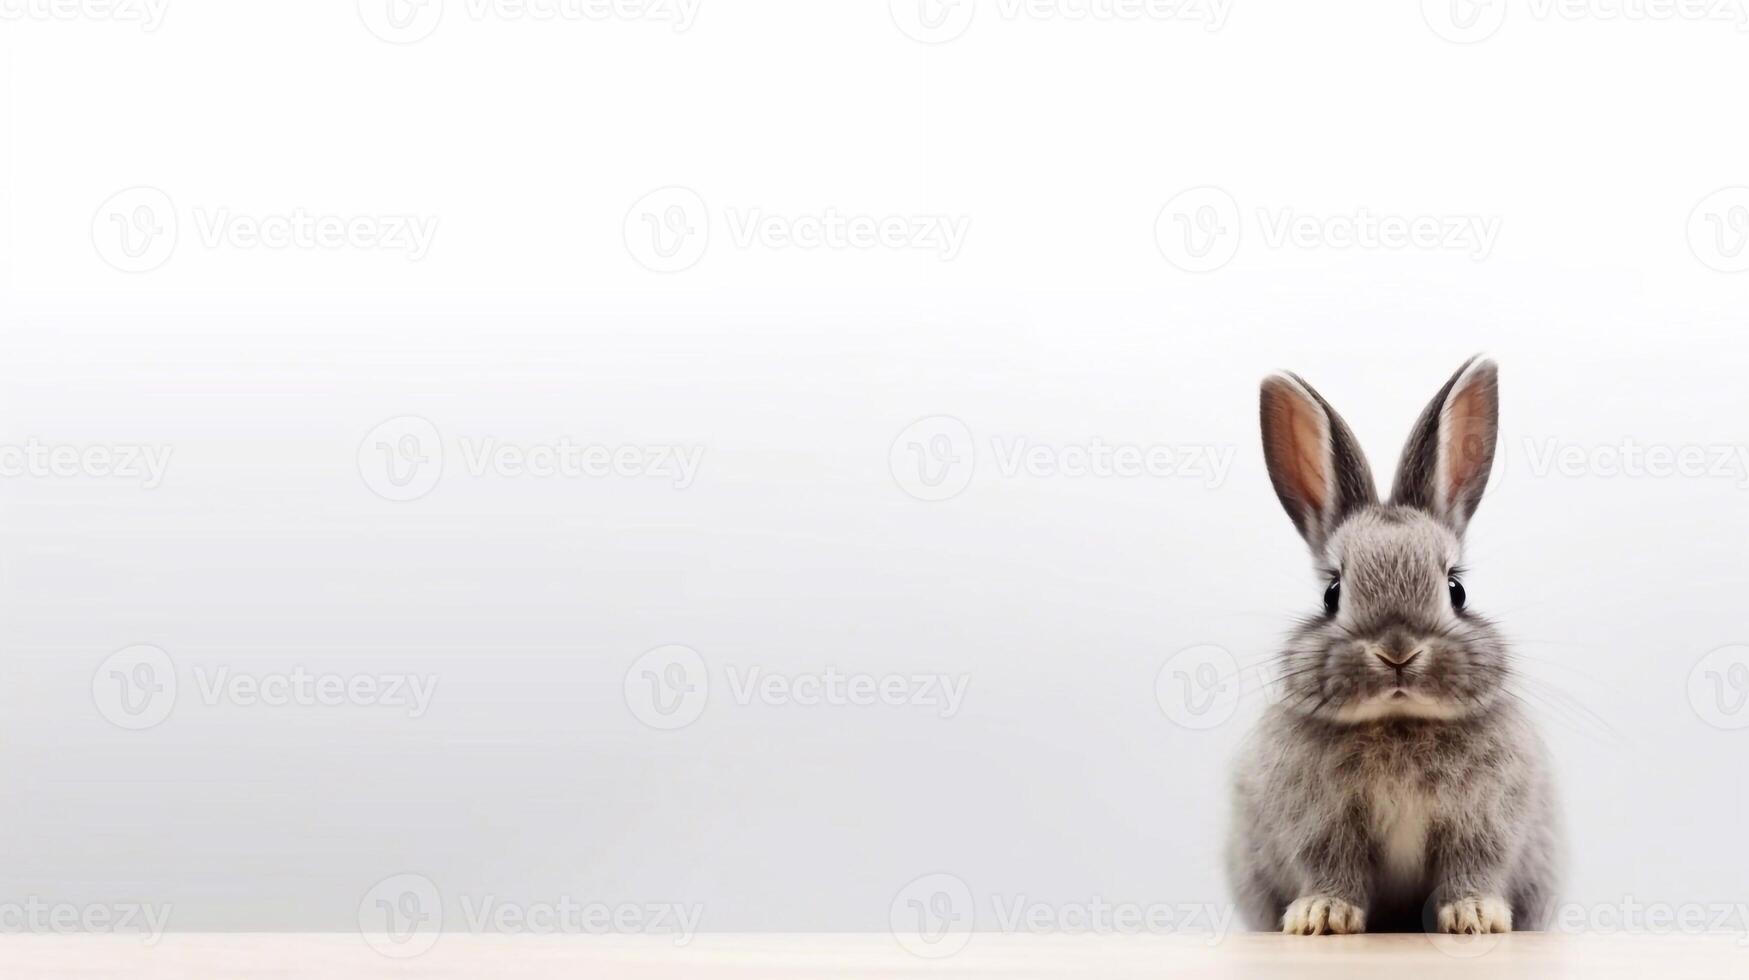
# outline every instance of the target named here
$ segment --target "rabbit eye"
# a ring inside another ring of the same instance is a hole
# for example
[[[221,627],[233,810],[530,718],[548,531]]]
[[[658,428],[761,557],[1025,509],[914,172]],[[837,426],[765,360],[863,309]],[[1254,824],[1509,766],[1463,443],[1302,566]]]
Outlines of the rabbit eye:
[[[1324,607],[1327,614],[1334,615],[1338,610],[1340,599],[1340,579],[1333,579],[1326,588],[1323,598]]]
[[[1467,598],[1464,587],[1457,577],[1453,576],[1448,578],[1448,587],[1450,598],[1454,611],[1463,611]]]

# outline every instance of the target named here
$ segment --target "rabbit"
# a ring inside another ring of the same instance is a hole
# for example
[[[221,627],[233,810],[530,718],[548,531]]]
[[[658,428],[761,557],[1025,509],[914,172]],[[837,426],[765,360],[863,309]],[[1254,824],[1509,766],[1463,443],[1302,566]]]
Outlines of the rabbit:
[[[1296,374],[1272,375],[1261,384],[1261,428],[1268,473],[1283,507],[1310,548],[1322,589],[1322,608],[1293,629],[1281,653],[1280,690],[1248,741],[1236,768],[1227,868],[1241,916],[1254,929],[1308,935],[1390,931],[1488,933],[1540,928],[1551,910],[1562,849],[1549,763],[1539,736],[1508,689],[1510,658],[1500,633],[1468,605],[1461,565],[1462,538],[1489,478],[1498,430],[1498,368],[1478,356],[1466,362],[1439,391],[1412,427],[1388,502],[1379,502],[1369,466],[1348,426],[1324,398]]]

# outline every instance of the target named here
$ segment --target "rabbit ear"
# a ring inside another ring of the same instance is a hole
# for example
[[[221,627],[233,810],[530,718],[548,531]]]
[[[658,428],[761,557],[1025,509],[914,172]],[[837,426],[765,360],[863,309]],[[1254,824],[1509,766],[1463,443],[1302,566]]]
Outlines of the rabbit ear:
[[[1303,379],[1289,373],[1267,377],[1261,386],[1261,425],[1266,464],[1275,490],[1293,522],[1314,552],[1320,554],[1331,533],[1353,511],[1378,501],[1369,466],[1346,422]]]
[[[1487,483],[1495,454],[1498,426],[1498,370],[1495,362],[1478,356],[1466,362],[1436,395],[1415,423],[1404,451],[1393,486],[1392,503],[1426,510],[1461,535],[1477,506]]]

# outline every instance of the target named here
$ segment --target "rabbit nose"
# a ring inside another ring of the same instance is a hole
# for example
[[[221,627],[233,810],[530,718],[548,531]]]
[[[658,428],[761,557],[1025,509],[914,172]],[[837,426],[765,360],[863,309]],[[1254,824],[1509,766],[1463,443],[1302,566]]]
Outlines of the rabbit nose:
[[[1394,649],[1384,646],[1374,646],[1373,653],[1383,662],[1394,669],[1400,671],[1416,660],[1424,652],[1424,648],[1418,646],[1411,649]]]

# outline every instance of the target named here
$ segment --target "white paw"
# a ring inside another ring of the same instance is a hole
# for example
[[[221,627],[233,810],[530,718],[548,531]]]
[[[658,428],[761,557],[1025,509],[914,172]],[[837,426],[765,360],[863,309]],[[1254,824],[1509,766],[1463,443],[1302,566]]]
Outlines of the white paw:
[[[1443,933],[1466,934],[1505,933],[1512,931],[1512,915],[1510,907],[1504,900],[1497,897],[1469,897],[1440,905],[1438,913],[1438,928]]]
[[[1364,932],[1365,914],[1363,909],[1342,899],[1325,895],[1313,895],[1299,898],[1290,904],[1283,915],[1282,932],[1293,935],[1348,934]]]

